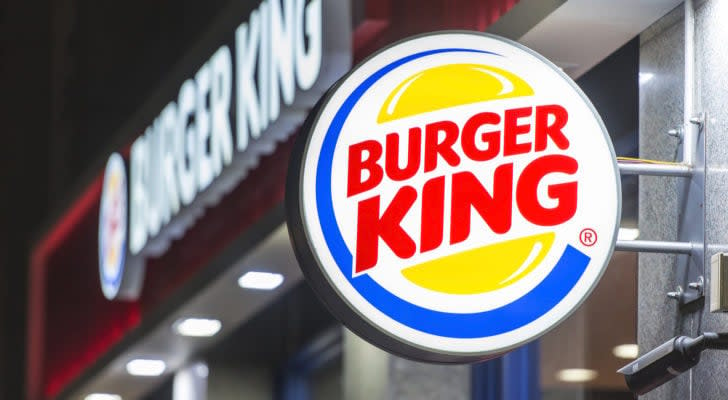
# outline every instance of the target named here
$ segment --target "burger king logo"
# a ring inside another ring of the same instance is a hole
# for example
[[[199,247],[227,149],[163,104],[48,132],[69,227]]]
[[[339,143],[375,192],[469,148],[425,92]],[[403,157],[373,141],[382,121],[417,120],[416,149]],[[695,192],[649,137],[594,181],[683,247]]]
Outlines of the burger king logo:
[[[620,179],[611,141],[594,107],[571,79],[544,58],[521,45],[489,35],[466,32],[442,32],[411,38],[380,51],[343,78],[310,114],[292,157],[287,196],[289,229],[301,266],[309,282],[336,316],[361,336],[394,353],[424,361],[467,362],[491,357],[539,337],[568,316],[585,300],[600,278],[613,252],[621,209]]]
[[[123,159],[118,153],[113,153],[108,160],[105,169],[100,208],[98,238],[99,270],[102,290],[106,298],[113,299],[117,296],[122,285],[125,265],[127,232],[127,185],[126,172]]]

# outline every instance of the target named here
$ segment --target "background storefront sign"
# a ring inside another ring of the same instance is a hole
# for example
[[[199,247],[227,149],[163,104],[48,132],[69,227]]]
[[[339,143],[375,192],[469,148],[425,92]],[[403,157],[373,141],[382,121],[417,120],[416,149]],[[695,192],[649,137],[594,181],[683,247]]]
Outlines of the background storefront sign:
[[[128,163],[128,194],[122,193],[128,209],[127,237],[123,237],[124,249],[120,250],[120,264],[115,268],[123,274],[115,282],[123,289],[103,290],[107,298],[135,299],[142,285],[146,258],[162,255],[174,239],[179,237],[205,214],[205,209],[214,205],[256,166],[260,157],[273,151],[277,143],[286,139],[305,116],[304,110],[312,106],[319,93],[344,72],[348,62],[336,54],[325,34],[330,29],[326,16],[334,8],[325,0],[263,1],[235,31],[231,40],[217,48],[205,63],[179,85],[177,94],[131,145]],[[99,229],[99,251],[102,286],[110,288],[103,257],[109,257],[105,232],[112,232],[114,220],[101,218]],[[109,161],[117,165],[122,159],[116,152]],[[104,182],[104,194],[112,186]]]
[[[107,298],[115,298],[120,290],[125,265],[127,232],[127,210],[128,206],[127,189],[127,177],[123,159],[118,153],[113,153],[107,163],[104,175],[104,185],[101,199],[98,236],[99,269],[102,291]]]
[[[611,257],[621,212],[620,180],[610,139],[596,110],[568,76],[542,57],[520,45],[492,36],[467,32],[442,32],[411,38],[380,51],[339,82],[308,118],[290,165],[287,200],[290,233],[305,275],[326,304],[350,329],[383,348],[410,358],[440,362],[468,362],[491,357],[539,337],[573,312],[593,290]]]

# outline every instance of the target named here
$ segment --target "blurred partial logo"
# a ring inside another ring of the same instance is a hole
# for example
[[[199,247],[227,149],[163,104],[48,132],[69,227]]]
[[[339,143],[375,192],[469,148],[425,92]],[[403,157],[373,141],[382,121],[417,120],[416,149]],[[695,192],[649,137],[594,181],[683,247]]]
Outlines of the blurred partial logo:
[[[113,299],[117,297],[121,286],[124,272],[127,244],[127,210],[128,204],[127,193],[127,180],[125,167],[123,159],[118,153],[113,153],[109,158],[106,165],[104,176],[99,219],[98,240],[99,270],[102,290],[106,298]]]

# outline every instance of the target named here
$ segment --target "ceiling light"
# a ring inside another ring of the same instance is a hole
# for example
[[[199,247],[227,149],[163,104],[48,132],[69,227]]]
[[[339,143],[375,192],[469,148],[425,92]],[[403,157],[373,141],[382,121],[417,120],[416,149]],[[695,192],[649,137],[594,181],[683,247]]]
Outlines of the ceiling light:
[[[271,290],[276,288],[282,283],[284,279],[283,275],[276,273],[253,271],[249,271],[243,275],[237,280],[240,287],[248,289]]]
[[[179,335],[191,337],[209,337],[213,336],[219,332],[222,326],[221,321],[216,319],[194,318],[187,318],[185,319],[180,319],[173,324],[173,328]]]
[[[139,376],[158,376],[162,374],[165,370],[166,366],[165,362],[161,360],[149,359],[135,359],[128,362],[126,366],[126,370],[130,375]]]
[[[570,369],[562,369],[557,372],[556,377],[559,381],[573,383],[578,383],[590,381],[595,379],[598,375],[597,371],[589,369],[577,368],[572,368]]]
[[[623,344],[617,346],[613,348],[612,352],[614,356],[619,358],[626,359],[634,359],[638,357],[639,353],[639,349],[637,344]]]
[[[640,72],[639,75],[639,84],[641,85],[646,83],[651,80],[654,76],[654,74],[653,73],[645,72]]]
[[[86,400],[122,400],[122,397],[116,394],[102,393],[93,393],[88,395],[83,399]]]
[[[207,365],[205,363],[199,362],[194,367],[195,371],[199,377],[206,378],[207,378],[209,374],[209,370]]]
[[[638,238],[639,234],[639,229],[635,228],[619,228],[618,233],[618,240],[634,240]]]

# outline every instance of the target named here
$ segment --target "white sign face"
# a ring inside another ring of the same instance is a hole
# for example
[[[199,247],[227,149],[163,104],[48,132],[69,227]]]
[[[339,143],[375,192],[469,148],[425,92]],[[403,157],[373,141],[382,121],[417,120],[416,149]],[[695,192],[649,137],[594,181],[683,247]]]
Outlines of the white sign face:
[[[99,268],[102,291],[106,298],[111,299],[116,297],[121,286],[124,272],[126,253],[127,227],[127,183],[125,166],[122,157],[117,153],[113,153],[109,158],[106,165],[103,184],[99,219],[98,240]]]
[[[597,112],[571,79],[544,58],[521,45],[489,35],[466,32],[443,32],[411,38],[380,51],[340,81],[308,121],[294,156],[288,190],[289,228],[306,276],[333,311],[349,327],[377,345],[407,357],[429,361],[468,362],[496,355],[541,336],[572,313],[587,297],[601,277],[613,251],[621,210],[620,179],[611,141]]]

